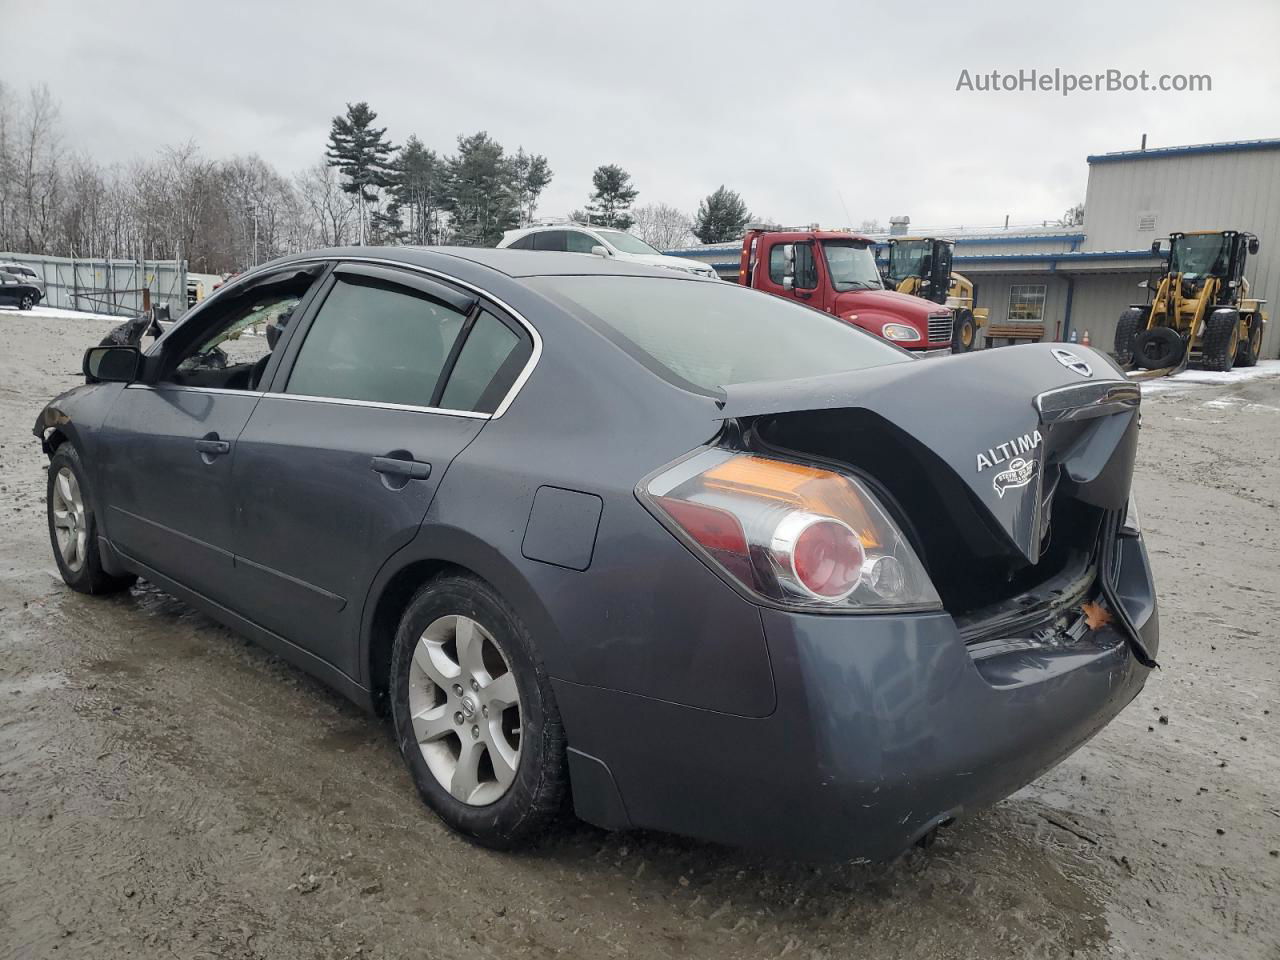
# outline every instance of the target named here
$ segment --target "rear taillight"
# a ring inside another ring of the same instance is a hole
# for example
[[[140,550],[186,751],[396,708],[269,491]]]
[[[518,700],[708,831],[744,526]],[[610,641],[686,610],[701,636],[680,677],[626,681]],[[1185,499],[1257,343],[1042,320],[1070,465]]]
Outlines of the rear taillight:
[[[710,448],[668,467],[639,486],[638,495],[681,539],[747,590],[769,600],[806,609],[936,608],[940,601],[916,554],[872,494],[857,478],[825,468]]]

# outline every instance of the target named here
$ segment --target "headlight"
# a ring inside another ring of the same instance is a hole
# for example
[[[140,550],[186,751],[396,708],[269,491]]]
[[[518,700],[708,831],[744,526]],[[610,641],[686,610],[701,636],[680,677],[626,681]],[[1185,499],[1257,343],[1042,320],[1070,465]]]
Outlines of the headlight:
[[[882,336],[886,339],[893,341],[916,341],[922,339],[919,331],[905,324],[893,323],[884,324],[882,331]]]
[[[792,608],[851,612],[892,608],[937,608],[941,601],[912,547],[869,490],[852,476],[813,466],[711,447],[663,470],[637,487],[638,498],[697,555],[753,596]]]

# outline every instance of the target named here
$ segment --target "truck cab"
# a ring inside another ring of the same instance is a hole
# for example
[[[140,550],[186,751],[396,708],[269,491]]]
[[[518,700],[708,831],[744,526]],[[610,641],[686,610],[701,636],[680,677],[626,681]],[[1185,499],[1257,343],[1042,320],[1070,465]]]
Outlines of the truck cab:
[[[824,311],[911,351],[950,349],[953,330],[953,313],[945,306],[885,288],[875,260],[873,240],[861,235],[842,231],[784,230],[750,226],[743,241],[739,272],[739,283],[779,296],[795,300]]]

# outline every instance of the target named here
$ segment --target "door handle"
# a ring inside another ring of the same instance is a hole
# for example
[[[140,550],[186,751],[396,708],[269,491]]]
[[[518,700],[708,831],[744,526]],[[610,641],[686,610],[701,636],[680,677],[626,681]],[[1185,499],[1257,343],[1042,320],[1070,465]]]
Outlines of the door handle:
[[[404,478],[410,480],[424,480],[429,478],[431,473],[431,464],[429,463],[392,457],[373,457],[371,461],[371,469],[383,475]]]
[[[809,293],[801,292],[797,291],[795,295],[797,298],[805,300],[811,299],[813,293]]]
[[[217,439],[215,435],[197,440],[195,443],[196,450],[206,458],[227,455],[230,451],[231,447],[230,442]]]

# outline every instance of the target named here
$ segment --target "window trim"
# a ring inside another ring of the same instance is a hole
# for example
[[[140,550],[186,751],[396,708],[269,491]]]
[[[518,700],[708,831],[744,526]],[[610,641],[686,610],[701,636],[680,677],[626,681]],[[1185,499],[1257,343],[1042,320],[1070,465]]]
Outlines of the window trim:
[[[327,265],[346,263],[366,263],[423,275],[476,294],[482,307],[486,306],[500,321],[512,320],[527,333],[532,345],[529,357],[502,400],[492,413],[432,407],[413,407],[329,397],[306,397],[269,391],[234,391],[242,396],[256,393],[264,397],[347,405],[382,407],[478,419],[497,419],[505,414],[535,370],[543,354],[543,341],[537,328],[521,313],[504,300],[479,286],[434,268],[397,260],[377,257],[341,256],[307,256],[245,275],[234,284],[222,287],[199,305],[197,310],[218,299],[229,287],[233,289],[243,282],[265,273],[288,267],[311,263]],[[313,307],[309,304],[305,318],[309,322]],[[216,390],[217,388],[183,387],[192,390]],[[325,273],[320,279],[325,281],[330,274]],[[164,333],[166,337],[178,324]]]
[[[1047,305],[1047,283],[1016,283],[1009,286],[1005,318],[1006,322],[1013,323],[1043,324]],[[1011,317],[1014,298],[1014,291],[1020,288],[1037,288],[1040,292],[1040,304],[1039,316],[1035,318],[1029,318],[1023,317],[1017,318]]]

